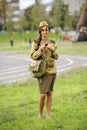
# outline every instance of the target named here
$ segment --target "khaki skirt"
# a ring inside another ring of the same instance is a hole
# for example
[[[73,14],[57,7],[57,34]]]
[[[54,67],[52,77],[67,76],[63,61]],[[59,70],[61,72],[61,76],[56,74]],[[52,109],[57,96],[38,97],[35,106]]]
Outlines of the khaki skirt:
[[[46,93],[50,91],[53,91],[53,88],[56,77],[56,74],[50,74],[46,73],[43,77],[39,78],[38,77],[38,82],[40,93]]]

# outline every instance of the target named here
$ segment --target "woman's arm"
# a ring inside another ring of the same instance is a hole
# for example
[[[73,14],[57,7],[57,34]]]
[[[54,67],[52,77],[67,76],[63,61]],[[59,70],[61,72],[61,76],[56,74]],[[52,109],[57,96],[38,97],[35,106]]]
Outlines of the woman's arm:
[[[56,60],[58,59],[59,55],[57,51],[57,47],[54,48],[56,49],[54,49],[52,57]]]
[[[41,49],[40,51],[38,44],[38,43],[33,42],[32,44],[31,55],[32,59],[36,60],[40,58],[39,57],[43,56],[42,55]]]
[[[57,51],[57,47],[55,43],[50,43],[49,45],[48,43],[47,49],[48,47],[51,51],[52,49],[52,58],[57,59],[58,59],[59,56]]]

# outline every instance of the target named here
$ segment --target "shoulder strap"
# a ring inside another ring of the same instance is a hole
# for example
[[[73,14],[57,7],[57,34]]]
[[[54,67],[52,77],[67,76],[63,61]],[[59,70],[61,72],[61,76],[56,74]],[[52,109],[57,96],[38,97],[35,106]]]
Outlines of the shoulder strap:
[[[55,40],[51,39],[50,38],[50,42],[54,43],[55,45]]]

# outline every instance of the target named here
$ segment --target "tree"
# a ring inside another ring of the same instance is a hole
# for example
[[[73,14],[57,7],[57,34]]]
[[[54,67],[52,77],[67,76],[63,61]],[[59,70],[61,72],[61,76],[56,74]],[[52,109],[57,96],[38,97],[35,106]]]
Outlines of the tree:
[[[32,6],[31,6],[25,10],[24,14],[25,18],[25,19],[28,23],[28,28],[30,31],[32,24],[31,13],[34,6],[33,4]]]
[[[0,30],[5,29],[6,19],[6,0],[1,0],[0,3],[0,24],[2,27],[0,28],[2,29]]]
[[[52,6],[52,8],[50,12],[50,18],[51,16],[53,23],[52,21],[53,26],[58,27],[62,27],[62,30],[66,25],[66,20],[69,16],[69,12],[68,5],[65,5],[62,0],[54,0]]]
[[[75,31],[76,30],[77,24],[79,20],[80,15],[79,12],[75,11],[75,12],[72,17],[72,27]]]
[[[6,17],[6,29],[9,35],[9,39],[13,38],[12,37],[12,33],[14,25],[12,19],[12,12],[13,10],[11,6],[9,5],[7,5],[6,10],[7,10]]]
[[[81,15],[84,9],[87,5],[87,0],[85,0],[85,3],[84,1],[80,9],[80,13]]]
[[[46,20],[47,18],[47,14],[45,5],[41,4],[40,0],[35,0],[35,4],[31,6],[25,10],[25,14],[24,14],[28,23],[30,23],[28,25],[28,29],[35,30],[39,29],[38,28],[38,23],[43,20]]]
[[[19,31],[20,32],[24,31],[22,30],[27,30],[28,26],[28,22],[25,17],[23,12],[22,15],[20,17],[19,26],[20,24]]]
[[[7,20],[6,24],[6,28],[8,33],[11,33],[13,29],[13,23],[11,17],[8,17]]]

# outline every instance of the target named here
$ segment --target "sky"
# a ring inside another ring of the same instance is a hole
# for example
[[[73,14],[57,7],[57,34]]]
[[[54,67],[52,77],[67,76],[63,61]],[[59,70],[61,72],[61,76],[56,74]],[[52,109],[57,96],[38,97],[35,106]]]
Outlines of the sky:
[[[35,2],[35,0],[20,0],[20,9],[24,9],[34,4]],[[52,0],[42,0],[42,3],[45,3],[43,4],[47,3],[52,2]]]

